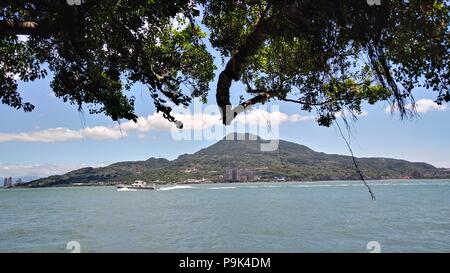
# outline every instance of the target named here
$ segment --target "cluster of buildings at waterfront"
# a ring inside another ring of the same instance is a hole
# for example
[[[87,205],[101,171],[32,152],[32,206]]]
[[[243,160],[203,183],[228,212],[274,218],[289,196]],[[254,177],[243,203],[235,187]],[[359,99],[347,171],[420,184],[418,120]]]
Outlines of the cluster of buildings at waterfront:
[[[194,183],[204,183],[211,182],[211,181],[203,177],[204,178],[198,179],[196,179],[192,178],[184,180],[183,183],[189,183],[187,184]]]
[[[244,170],[236,168],[227,168],[223,174],[223,178],[224,182],[248,182],[255,181],[255,176],[253,171],[248,170]]]
[[[4,179],[3,185],[0,184],[0,188],[2,186],[5,188],[10,188],[18,185],[23,183],[22,178],[15,179],[17,180],[14,182],[12,177],[7,177],[5,178]]]
[[[12,187],[13,186],[12,177],[8,177],[10,178],[5,178],[4,180],[3,187],[8,188]]]

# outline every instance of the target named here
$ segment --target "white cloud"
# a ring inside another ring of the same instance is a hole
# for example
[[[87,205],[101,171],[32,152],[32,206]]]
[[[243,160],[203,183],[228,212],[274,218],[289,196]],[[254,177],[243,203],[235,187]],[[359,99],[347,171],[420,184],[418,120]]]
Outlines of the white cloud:
[[[415,104],[415,108],[418,113],[426,113],[433,110],[442,111],[446,110],[447,108],[447,104],[439,105],[432,100],[428,99],[419,99]],[[409,107],[413,107],[411,105],[411,103]]]
[[[124,136],[126,136],[126,132],[121,132],[119,128],[115,127],[95,126],[97,127],[88,127],[83,129],[77,130],[73,130],[66,128],[59,127],[57,128],[51,128],[37,131],[20,133],[0,133],[0,142],[18,141],[27,142],[42,142],[46,143],[55,142],[59,142],[75,140],[86,139],[102,140],[107,139],[118,139]]]
[[[127,135],[125,131],[121,131],[119,128],[115,127],[114,128],[102,126],[96,126],[94,127],[88,127],[82,130],[82,133],[85,138],[92,139],[100,140],[107,139],[119,139],[126,136]]]
[[[221,117],[217,114],[193,113],[195,114],[175,114],[174,116],[183,123],[183,128],[189,130],[202,130],[213,126],[217,126],[221,124]]]
[[[411,110],[415,109],[417,113],[426,113],[432,111],[443,111],[447,110],[447,105],[445,104],[439,105],[432,100],[430,99],[421,99],[417,101],[416,100],[415,104],[410,103],[405,106],[406,109]],[[388,113],[397,112],[398,110],[396,106],[394,106],[390,105],[385,108],[385,112]]]
[[[162,114],[156,112],[146,117],[139,117],[137,122],[128,121],[120,125],[87,127],[82,129],[76,130],[61,127],[21,133],[0,133],[0,142],[20,141],[23,142],[44,142],[44,143],[68,141],[85,139],[102,140],[110,139],[115,140],[123,138],[127,136],[131,133],[135,133],[138,137],[143,138],[148,131],[170,131],[176,129],[175,124],[171,123],[165,119]],[[265,110],[258,109],[241,114],[233,121],[246,125],[267,126],[268,122],[273,126],[277,126],[283,123],[292,123],[313,120],[314,116],[303,116],[296,114],[290,115],[277,111],[269,112]],[[175,118],[183,123],[183,130],[203,130],[215,126],[222,126],[220,115],[213,113],[209,114],[203,113],[179,113],[174,115]]]
[[[5,177],[11,177],[15,178],[22,177],[47,177],[53,175],[58,175],[66,173],[70,171],[75,170],[81,168],[88,167],[88,165],[84,164],[48,164],[23,165],[19,164],[0,164],[0,178]],[[105,164],[95,164],[90,167],[101,167],[105,166]]]
[[[139,117],[136,123],[132,121],[129,121],[119,126],[121,129],[126,132],[134,130],[141,133],[147,132],[151,130],[166,131],[170,131],[173,125],[173,124],[169,122],[163,118],[162,114],[156,112],[146,117]]]
[[[260,125],[264,125],[268,120],[274,125],[276,125],[287,122],[298,122],[302,121],[313,120],[314,116],[302,116],[297,114],[289,115],[278,111],[270,112],[259,109],[240,114],[235,120],[241,124]],[[141,133],[147,132],[152,130],[161,131],[169,131],[175,128],[175,125],[167,121],[161,114],[155,113],[146,117],[139,117],[137,123],[130,121],[121,125],[121,129],[127,132],[134,131]],[[188,130],[200,130],[215,126],[222,125],[220,114],[194,113],[195,114],[186,113],[179,113],[174,115],[175,118],[183,123],[183,129]]]
[[[343,112],[342,110],[336,113],[335,115],[337,118],[344,117],[352,117],[354,114],[357,117],[362,117],[367,116],[369,115],[368,111],[363,110],[359,113],[348,111],[350,110],[345,109]]]
[[[310,115],[306,116],[302,116],[297,114],[294,114],[288,117],[288,118],[290,122],[297,122],[304,121],[313,120],[317,119],[315,117]]]
[[[284,123],[291,122],[297,122],[311,120],[315,119],[315,116],[302,116],[297,114],[289,115],[285,113],[278,111],[268,112],[265,110],[257,109],[244,114],[239,115],[236,119],[236,121],[243,124],[256,125],[264,125],[264,123],[270,122],[272,126],[277,125]]]
[[[0,142],[16,141],[31,142],[52,142],[73,140],[77,139],[81,139],[83,137],[79,131],[75,131],[65,128],[57,127],[59,128],[52,128],[44,130],[31,132],[21,133],[0,133]]]

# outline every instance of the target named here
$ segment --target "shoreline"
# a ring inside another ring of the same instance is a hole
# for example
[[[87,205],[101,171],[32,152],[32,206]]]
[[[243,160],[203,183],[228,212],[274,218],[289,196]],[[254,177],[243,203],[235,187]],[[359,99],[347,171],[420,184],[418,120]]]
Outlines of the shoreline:
[[[180,186],[185,185],[189,186],[196,185],[202,185],[233,184],[260,184],[267,183],[274,184],[281,183],[279,184],[296,183],[319,183],[323,182],[327,183],[352,182],[362,182],[362,180],[356,180],[353,179],[349,180],[326,180],[294,181],[296,180],[288,181],[264,181],[242,182],[213,182],[187,183],[173,183],[155,184],[160,187],[169,186]],[[91,184],[79,185],[81,184],[73,185],[70,184],[66,185],[42,186],[26,186],[22,185],[9,188],[0,187],[1,190],[20,189],[46,188],[72,188],[95,187],[114,187],[119,184],[109,184],[105,185]],[[450,176],[449,178],[420,178],[402,179],[398,178],[392,179],[366,179],[367,182],[376,181],[390,181],[397,182],[412,181],[431,180],[435,181],[444,180],[450,180]]]

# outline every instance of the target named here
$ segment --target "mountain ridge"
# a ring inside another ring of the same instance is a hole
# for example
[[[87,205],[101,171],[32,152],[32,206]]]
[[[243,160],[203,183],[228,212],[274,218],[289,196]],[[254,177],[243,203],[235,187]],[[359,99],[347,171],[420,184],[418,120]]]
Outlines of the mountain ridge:
[[[226,170],[234,168],[243,172],[251,173],[252,181],[272,181],[276,180],[291,181],[348,180],[360,179],[355,170],[351,156],[318,152],[313,150],[307,146],[283,140],[277,140],[279,148],[274,151],[262,152],[260,146],[267,143],[271,140],[265,140],[256,135],[232,133],[215,143],[192,154],[183,154],[172,160],[151,157],[146,160],[118,162],[108,166],[96,168],[88,167],[72,171],[62,175],[56,175],[31,181],[23,186],[32,187],[83,185],[113,185],[121,183],[131,183],[135,180],[141,180],[158,183],[183,183],[224,182]],[[427,178],[450,178],[450,173],[449,169],[437,168],[425,162],[410,162],[405,160],[380,157],[364,157],[357,158],[359,167],[367,179]]]

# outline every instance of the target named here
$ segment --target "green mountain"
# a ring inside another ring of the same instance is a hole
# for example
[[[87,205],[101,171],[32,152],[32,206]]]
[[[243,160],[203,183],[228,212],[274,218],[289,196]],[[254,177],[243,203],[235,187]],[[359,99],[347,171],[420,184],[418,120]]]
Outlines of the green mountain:
[[[253,135],[233,134],[208,147],[193,154],[185,154],[172,161],[160,158],[151,158],[145,161],[122,162],[99,168],[84,168],[61,175],[52,176],[32,181],[25,185],[31,187],[76,185],[112,185],[122,183],[131,183],[137,180],[160,183],[205,182],[224,182],[225,170],[236,169],[241,173],[251,173],[251,181],[270,181],[279,180],[302,181],[333,180],[352,180],[359,179],[350,156],[327,154],[314,151],[308,147],[287,141],[279,140],[278,150],[267,152],[261,151],[261,146],[269,142]],[[367,179],[425,178],[450,178],[450,170],[437,168],[429,164],[423,163],[415,163],[402,160],[386,158],[357,158],[358,165]]]

